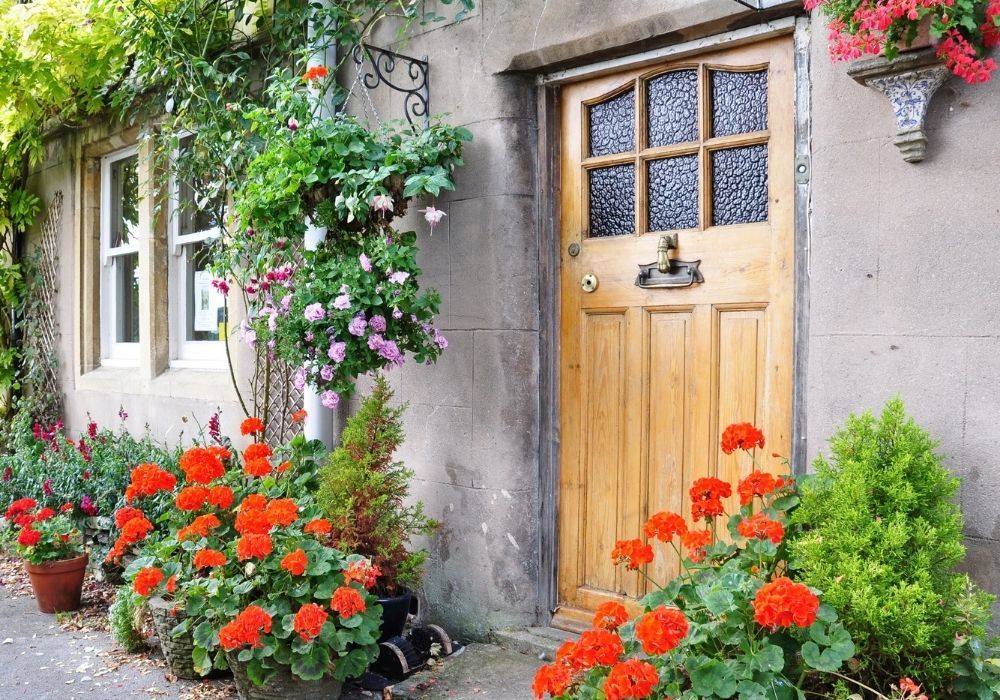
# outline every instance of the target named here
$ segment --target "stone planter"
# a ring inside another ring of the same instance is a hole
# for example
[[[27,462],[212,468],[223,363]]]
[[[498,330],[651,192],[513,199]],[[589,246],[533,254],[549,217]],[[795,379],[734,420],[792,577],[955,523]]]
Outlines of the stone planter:
[[[44,613],[52,613],[72,611],[79,608],[83,584],[88,558],[85,553],[71,559],[35,564],[25,561],[25,568],[29,575],[39,610]]]
[[[259,686],[253,684],[247,676],[245,664],[238,661],[236,652],[226,652],[226,658],[233,673],[239,695],[242,700],[334,700],[340,697],[342,690],[342,683],[330,677],[326,677],[318,681],[304,681],[294,677],[287,666],[279,666],[274,676],[264,684]]]
[[[115,527],[112,518],[101,516],[92,516],[84,519],[82,531],[84,542],[95,555],[106,552],[115,538]],[[99,560],[95,560],[92,570],[95,579],[99,581],[106,581],[116,585],[124,582],[121,573],[124,568],[113,566],[108,567],[101,556]]]
[[[194,647],[193,635],[190,631],[174,638],[171,631],[186,618],[183,610],[175,610],[174,604],[159,597],[154,597],[149,600],[149,605],[155,630],[160,641],[161,648],[166,659],[171,673],[179,678],[186,679],[201,679],[200,674],[195,670],[192,655]]]

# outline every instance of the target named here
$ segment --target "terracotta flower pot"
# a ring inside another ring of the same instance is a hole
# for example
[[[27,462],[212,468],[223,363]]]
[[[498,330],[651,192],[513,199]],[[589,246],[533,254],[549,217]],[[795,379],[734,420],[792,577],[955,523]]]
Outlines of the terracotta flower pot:
[[[342,690],[342,683],[328,676],[318,681],[306,681],[296,678],[287,666],[278,666],[275,674],[264,684],[257,686],[248,678],[245,664],[237,660],[237,652],[226,652],[226,659],[232,671],[239,695],[242,700],[281,700],[285,699],[304,700],[335,700],[340,697]]]
[[[75,558],[37,564],[25,561],[25,567],[29,575],[38,607],[44,613],[68,612],[78,609],[80,605],[82,589],[88,558],[86,554],[82,554]]]

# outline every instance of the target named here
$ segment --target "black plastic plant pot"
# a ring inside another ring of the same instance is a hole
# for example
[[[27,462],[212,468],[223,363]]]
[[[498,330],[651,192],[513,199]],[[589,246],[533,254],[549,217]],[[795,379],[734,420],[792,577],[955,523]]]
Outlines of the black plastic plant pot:
[[[383,607],[383,617],[380,627],[380,643],[403,633],[409,612],[411,607],[412,591],[403,588],[395,597],[380,597],[377,602]]]

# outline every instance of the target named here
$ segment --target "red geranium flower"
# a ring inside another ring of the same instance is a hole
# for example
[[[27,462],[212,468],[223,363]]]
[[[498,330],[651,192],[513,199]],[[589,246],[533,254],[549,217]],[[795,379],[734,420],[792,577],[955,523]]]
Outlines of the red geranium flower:
[[[232,489],[227,486],[219,485],[210,489],[208,500],[210,504],[220,509],[226,510],[233,504],[234,496]]]
[[[35,521],[40,522],[50,519],[56,515],[56,511],[51,508],[45,507],[47,508],[40,509],[35,515]]]
[[[244,646],[261,647],[260,637],[262,632],[266,634],[270,633],[272,625],[272,618],[265,610],[257,606],[250,605],[240,613],[234,620],[223,627],[219,633],[220,644],[225,650],[231,651]]]
[[[305,533],[317,535],[329,535],[332,531],[332,525],[327,519],[318,518],[307,523],[303,529]]]
[[[219,567],[223,566],[228,562],[225,554],[219,551],[211,549],[202,549],[195,553],[193,565],[195,569]]]
[[[293,624],[294,631],[298,633],[301,639],[306,642],[310,642],[319,635],[323,625],[327,620],[329,616],[320,606],[314,603],[307,603],[301,607],[294,617]]]
[[[659,677],[654,666],[644,661],[632,658],[613,666],[605,682],[604,689],[606,700],[623,700],[627,698],[644,698],[649,696],[654,688],[659,682]]]
[[[749,452],[755,447],[764,448],[765,438],[761,431],[749,423],[730,424],[724,431],[721,440],[721,449],[726,454],[731,454],[737,449],[742,449]]]
[[[654,555],[651,546],[638,539],[633,539],[629,540],[621,540],[617,542],[611,554],[612,561],[616,564],[623,562],[627,562],[627,568],[632,569],[637,569],[641,566],[652,562]]]
[[[292,422],[297,423],[302,422],[308,415],[306,410],[300,409],[292,414]]]
[[[767,496],[785,483],[777,479],[772,475],[766,472],[754,471],[738,484],[737,491],[740,497],[740,505],[748,505],[752,500],[754,496]]]
[[[257,558],[262,559],[271,553],[272,549],[272,541],[269,535],[265,534],[247,534],[237,540],[237,556],[240,561],[252,558]]]
[[[342,586],[335,590],[330,603],[331,609],[338,613],[342,619],[347,619],[352,617],[356,614],[363,613],[366,609],[366,605],[363,597],[355,588],[348,586]]]
[[[13,501],[5,512],[5,519],[12,520],[17,515],[26,511],[33,509],[37,506],[37,502],[33,499],[29,498],[23,498]]]
[[[245,436],[255,434],[261,433],[264,431],[265,427],[261,419],[254,417],[249,417],[241,422],[240,429],[241,434]]]
[[[164,578],[164,574],[161,569],[154,567],[147,567],[142,569],[137,573],[133,583],[134,590],[141,596],[148,596]]]
[[[205,504],[209,496],[209,489],[202,486],[193,486],[182,489],[176,496],[175,501],[177,508],[183,511],[195,511],[201,509]]]
[[[302,576],[308,564],[308,558],[303,549],[299,548],[288,554],[281,560],[280,566],[294,576]]]
[[[652,515],[644,526],[644,533],[648,539],[657,539],[663,542],[670,542],[674,535],[682,535],[687,532],[687,527],[683,517],[675,513],[667,512],[663,512]]]
[[[768,539],[776,545],[780,543],[784,536],[784,529],[781,523],[768,517],[761,513],[758,513],[749,518],[743,520],[736,526],[740,535],[747,539]]]
[[[303,74],[303,80],[307,82],[314,81],[327,77],[329,73],[328,67],[321,65],[319,66],[312,66]]]
[[[207,485],[225,474],[225,466],[221,456],[217,450],[210,448],[196,446],[188,449],[182,455],[179,462],[180,467],[185,474],[187,481],[191,483]]]
[[[712,543],[712,533],[708,530],[702,530],[698,531],[690,531],[684,534],[681,538],[682,545],[687,551],[688,558],[693,562],[698,563],[704,560],[706,553],[704,548],[708,546]]]
[[[673,607],[660,607],[642,616],[637,623],[635,631],[644,651],[648,655],[665,654],[677,647],[680,642],[688,633],[689,624],[683,612]]]
[[[28,547],[37,545],[41,539],[41,533],[33,529],[29,525],[20,531],[18,538],[18,542],[21,546]]]
[[[789,627],[793,625],[803,628],[808,628],[815,622],[820,603],[818,597],[806,586],[792,581],[786,577],[780,577],[766,584],[759,589],[753,601],[756,622],[764,627]]]
[[[621,604],[615,601],[607,601],[598,606],[593,619],[593,627],[611,630],[615,630],[627,622],[629,618],[626,608]]]

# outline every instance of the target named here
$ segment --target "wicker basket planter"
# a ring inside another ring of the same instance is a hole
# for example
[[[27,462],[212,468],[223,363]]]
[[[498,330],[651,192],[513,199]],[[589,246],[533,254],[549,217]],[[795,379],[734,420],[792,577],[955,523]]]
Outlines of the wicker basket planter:
[[[166,659],[171,673],[178,678],[187,679],[200,679],[201,677],[195,669],[192,654],[194,647],[193,635],[190,631],[176,637],[172,635],[172,630],[185,619],[183,610],[176,609],[172,603],[160,597],[154,597],[149,600],[149,605],[155,630],[160,641],[162,651]]]
[[[254,685],[247,676],[245,664],[238,661],[236,653],[227,652],[226,657],[233,674],[241,700],[334,700],[340,697],[342,690],[342,683],[329,677],[316,681],[304,681],[294,677],[287,666],[279,666],[275,675],[262,685]]]

